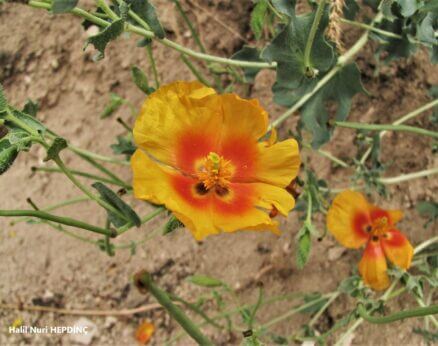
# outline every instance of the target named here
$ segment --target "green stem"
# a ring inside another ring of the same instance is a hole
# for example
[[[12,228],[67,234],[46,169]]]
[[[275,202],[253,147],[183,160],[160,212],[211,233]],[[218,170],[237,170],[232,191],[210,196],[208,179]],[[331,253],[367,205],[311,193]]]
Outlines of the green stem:
[[[398,39],[404,38],[400,35],[391,32],[376,28],[374,26],[367,24],[349,20],[344,18],[340,18],[340,21],[344,23],[358,27],[374,32],[378,33],[385,36]]]
[[[257,68],[261,69],[266,68],[271,69],[275,69],[278,64],[274,63],[245,61],[219,57],[195,51],[180,45],[168,39],[160,39],[156,37],[153,32],[146,30],[130,24],[127,24],[126,28],[128,31],[136,33],[147,38],[155,39],[162,44],[192,57],[206,61],[219,63],[232,66],[249,67]],[[95,24],[105,27],[111,24],[110,23],[77,7],[69,11],[76,15],[87,19]],[[50,10],[52,5],[43,2],[31,0],[28,4],[32,7]]]
[[[395,125],[400,125],[422,113],[438,105],[438,99],[436,99],[424,105],[405,115],[398,119],[391,124]],[[363,164],[367,159],[371,153],[372,150],[370,146],[359,161]],[[382,138],[387,132],[388,131],[384,131],[380,132],[380,138]]]
[[[303,63],[304,61],[305,72],[308,77],[315,77],[315,72],[312,66],[310,59],[311,52],[313,45],[314,40],[324,11],[326,0],[320,0],[318,5],[312,25],[307,40],[304,52]]]
[[[201,83],[209,87],[211,87],[211,84],[202,74],[189,60],[185,55],[181,55],[181,59],[193,74]]]
[[[107,235],[114,238],[117,234],[110,229],[106,229],[102,228],[92,225],[86,223],[72,218],[58,216],[41,211],[33,210],[0,210],[0,216],[7,217],[14,217],[27,216],[34,217],[47,220],[66,225],[91,231],[97,233]]]
[[[168,312],[181,326],[199,345],[214,345],[200,330],[188,317],[180,308],[173,303],[168,294],[157,286],[152,279],[150,274],[146,272],[142,272],[137,275],[136,278],[137,285],[142,289],[145,289],[155,297],[156,299]]]
[[[143,224],[149,221],[160,214],[166,210],[164,207],[159,207],[151,213],[145,216],[141,219],[141,224]],[[125,232],[130,229],[134,225],[130,222],[128,222],[128,223],[121,227],[117,229],[117,231],[118,235],[119,235]]]
[[[70,170],[71,173],[77,176],[81,176],[87,178],[115,185],[126,188],[130,188],[130,186],[129,185],[124,183],[122,184],[118,182],[108,178],[102,177],[89,173],[76,170]],[[60,168],[52,167],[33,167],[32,170],[35,171],[54,173],[63,173],[63,172]]]
[[[112,212],[117,215],[123,219],[126,217],[122,214],[116,209],[111,205],[106,202],[99,197],[95,195],[91,192],[84,186],[82,185],[65,165],[58,155],[57,157],[53,159],[54,161],[65,175],[69,178],[71,182],[75,185],[86,195],[92,200],[93,200],[105,209]]]
[[[191,22],[184,11],[179,1],[180,0],[172,0],[172,1],[175,5],[179,13],[188,27],[196,44],[202,53],[206,53],[206,50],[200,39],[200,38],[197,32],[193,26]]]
[[[327,151],[325,151],[321,149],[317,149],[316,152],[322,156],[332,161],[340,166],[344,168],[348,168],[350,167],[349,164],[342,160],[334,156],[334,155]],[[313,151],[315,151],[309,144],[305,143],[302,143],[303,147],[309,149]]]
[[[146,49],[148,60],[149,62],[153,73],[155,85],[155,88],[158,89],[160,85],[158,72],[152,50],[151,44],[147,46],[146,45]]]
[[[421,317],[429,315],[438,314],[438,305],[434,305],[426,307],[421,307],[408,310],[402,311],[392,314],[388,316],[378,316],[380,317],[371,316],[362,304],[359,304],[357,310],[359,314],[362,318],[368,322],[376,324],[382,324],[391,323],[403,319],[417,317]]]
[[[335,292],[327,301],[321,308],[313,317],[310,321],[308,325],[311,327],[312,326],[317,322],[319,318],[324,312],[333,302],[333,301],[337,299],[341,293],[339,292]]]
[[[92,152],[81,148],[79,148],[73,145],[69,144],[68,149],[75,153],[85,157],[91,158],[92,159],[110,163],[112,163],[129,166],[130,164],[128,161],[121,159],[105,156],[98,154]]]
[[[39,210],[47,212],[50,211],[70,205],[82,202],[87,201],[89,200],[88,196],[82,196],[78,197],[66,200],[60,203],[45,207]],[[18,223],[22,222],[26,222],[30,220],[32,218],[26,217],[22,217],[24,218],[19,218],[11,222],[10,225],[12,226]]]
[[[103,173],[107,175],[109,178],[118,183],[118,185],[128,188],[130,188],[130,185],[122,180],[120,178],[105,167],[96,161],[95,159],[77,152],[77,155],[81,158],[86,161],[94,167],[99,170]]]
[[[417,172],[406,174],[401,175],[396,177],[384,178],[379,178],[379,182],[389,185],[398,183],[414,179],[431,176],[435,174],[438,174],[438,168],[434,168],[430,169]]]
[[[374,131],[396,131],[409,132],[421,135],[429,136],[434,138],[438,138],[438,132],[434,131],[430,131],[425,129],[406,125],[379,124],[371,124],[352,122],[343,122],[337,121],[333,123],[335,126],[354,129]]]

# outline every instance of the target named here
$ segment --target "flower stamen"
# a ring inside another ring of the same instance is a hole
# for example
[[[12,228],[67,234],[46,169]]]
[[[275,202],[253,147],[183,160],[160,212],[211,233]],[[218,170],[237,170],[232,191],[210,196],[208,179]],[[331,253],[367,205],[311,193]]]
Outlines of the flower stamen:
[[[202,183],[206,190],[210,190],[214,187],[217,194],[221,196],[225,195],[228,191],[229,182],[233,172],[232,166],[230,162],[226,160],[221,156],[213,152],[210,152],[207,157],[205,157],[202,165],[197,173],[197,177]]]

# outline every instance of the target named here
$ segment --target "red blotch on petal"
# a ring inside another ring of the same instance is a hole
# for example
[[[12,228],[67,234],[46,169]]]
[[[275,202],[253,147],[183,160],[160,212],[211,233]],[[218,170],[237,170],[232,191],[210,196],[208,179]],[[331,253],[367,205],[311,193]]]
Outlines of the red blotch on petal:
[[[367,238],[369,237],[369,233],[367,233],[366,229],[371,226],[371,221],[369,215],[365,212],[361,211],[357,211],[354,216],[353,219],[353,230],[359,237],[363,238]]]
[[[387,218],[388,222],[392,221],[391,220],[391,218],[388,212],[385,210],[375,207],[371,209],[370,213],[371,221],[376,221],[376,220],[384,217]]]
[[[235,168],[235,172],[234,174],[233,181],[238,181],[244,179],[253,175],[256,161],[258,156],[257,143],[253,140],[249,138],[241,137],[235,137],[233,138],[227,138],[223,140],[219,153],[219,155],[223,156],[225,160],[229,160]]]
[[[204,158],[211,152],[215,152],[215,139],[211,134],[203,133],[202,131],[193,129],[184,132],[178,136],[175,156],[176,162],[176,166],[183,171],[191,174],[195,172],[195,162]]]
[[[199,184],[199,181],[182,175],[179,174],[172,176],[171,181],[176,193],[186,202],[192,206],[199,209],[207,209],[210,204],[210,194],[201,194],[197,193],[196,189],[196,185]]]
[[[214,209],[218,214],[229,215],[239,215],[243,214],[254,207],[254,203],[253,198],[255,192],[253,187],[247,184],[230,184],[229,189],[229,194],[223,197],[224,198],[215,195],[213,199],[213,205]]]

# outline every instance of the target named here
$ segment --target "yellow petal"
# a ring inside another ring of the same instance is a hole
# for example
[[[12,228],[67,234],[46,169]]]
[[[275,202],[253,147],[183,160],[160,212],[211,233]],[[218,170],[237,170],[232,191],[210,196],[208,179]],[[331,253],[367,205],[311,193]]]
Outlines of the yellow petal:
[[[147,98],[142,107],[134,127],[133,133],[136,144],[160,161],[173,166],[177,166],[178,151],[185,152],[184,148],[191,142],[191,146],[185,150],[189,150],[194,146],[211,146],[218,141],[214,138],[222,122],[222,116],[219,111],[220,107],[214,90],[206,87],[198,82],[176,82],[161,87]],[[198,139],[197,134],[204,134]],[[206,148],[207,155],[211,148]]]
[[[365,244],[369,236],[363,229],[364,225],[369,224],[369,206],[365,198],[361,193],[349,190],[346,190],[336,196],[327,214],[327,227],[331,234],[336,238],[339,243],[348,248],[358,248]]]
[[[413,255],[413,248],[409,241],[400,231],[393,229],[385,234],[381,241],[384,252],[386,256],[392,263],[401,268],[406,270],[410,267]]]
[[[223,121],[223,125],[221,129],[221,139],[226,142],[231,139],[238,138],[249,138],[255,141],[265,135],[268,125],[268,114],[259,104],[258,100],[252,99],[251,100],[243,99],[234,94],[225,94],[220,96],[221,98]]]
[[[298,174],[301,162],[297,140],[289,139],[288,140],[282,141],[267,147],[262,143],[258,145],[259,153],[256,169],[254,175],[255,180],[283,187],[287,187]]]
[[[385,257],[379,240],[375,241],[369,241],[365,250],[362,258],[359,264],[359,271],[362,277],[365,284],[369,286],[375,290],[384,290],[389,286],[390,282],[387,273],[387,265]]]

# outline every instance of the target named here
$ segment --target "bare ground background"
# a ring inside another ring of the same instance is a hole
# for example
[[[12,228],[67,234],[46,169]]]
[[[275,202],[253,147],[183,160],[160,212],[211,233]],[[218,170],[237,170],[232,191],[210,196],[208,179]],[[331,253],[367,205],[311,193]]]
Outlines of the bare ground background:
[[[44,226],[21,224],[10,226],[7,219],[0,219],[0,300],[4,303],[32,304],[34,298],[51,297],[62,307],[74,309],[118,309],[136,307],[154,301],[148,296],[140,295],[131,284],[131,275],[143,268],[157,274],[159,284],[189,300],[196,297],[197,291],[184,279],[195,273],[210,275],[221,279],[236,287],[244,285],[266,266],[273,266],[273,270],[262,277],[267,295],[290,292],[319,290],[326,293],[336,288],[339,282],[350,274],[360,257],[360,251],[343,251],[329,235],[314,245],[310,261],[303,272],[295,268],[294,237],[299,228],[296,212],[283,222],[283,235],[279,237],[269,233],[237,233],[211,237],[201,244],[196,243],[187,231],[180,230],[166,237],[159,236],[139,248],[133,257],[126,251],[119,251],[112,259],[91,245],[79,242]],[[0,6],[0,79],[12,104],[22,105],[28,97],[40,102],[39,118],[49,127],[78,146],[111,156],[110,145],[123,130],[114,119],[100,120],[99,115],[109,100],[109,92],[114,92],[128,99],[138,108],[144,97],[131,81],[130,66],[136,64],[145,70],[149,69],[144,49],[135,47],[136,37],[124,36],[108,46],[105,60],[93,63],[91,46],[84,54],[82,48],[86,35],[80,24],[81,20],[70,15],[53,16],[43,11],[12,3]],[[438,70],[429,64],[426,53],[420,52],[412,58],[381,67],[377,74],[371,43],[357,57],[369,95],[355,96],[350,120],[387,123],[429,101],[427,90],[438,81]],[[41,207],[80,194],[62,175],[31,174],[31,167],[43,165],[44,152],[35,145],[29,153],[20,155],[13,167],[0,178],[0,209],[28,208],[25,198],[30,197]],[[241,47],[244,39],[252,40],[248,26],[251,1],[197,1],[214,16],[216,20],[187,1],[182,3],[200,29],[202,39],[211,53],[227,57]],[[436,224],[425,231],[415,209],[417,201],[431,199],[437,191],[438,180],[431,177],[390,186],[390,199],[379,201],[384,207],[405,209],[405,217],[399,225],[415,245],[436,233]],[[148,313],[116,319],[89,317],[96,325],[98,330],[92,345],[135,345],[134,332],[140,321],[149,319],[158,327],[151,344],[161,344],[179,329],[161,309]],[[398,133],[384,137],[383,158],[390,167],[386,175],[391,176],[436,167],[437,158],[431,154],[430,139]],[[74,343],[68,335],[10,335],[6,329],[18,318],[22,318],[25,325],[73,325],[80,317],[0,309],[0,345],[31,344],[68,345]],[[352,345],[422,345],[422,338],[412,333],[412,328],[421,324],[421,319],[384,326],[361,325],[351,341]],[[154,43],[154,52],[162,82],[193,79],[188,70],[179,60],[179,54]],[[171,38],[192,47],[193,42],[170,1],[158,0],[156,4],[163,23]],[[274,72],[264,71],[258,75],[250,96],[260,98],[273,119],[282,112],[281,108],[272,104],[270,88],[275,79]],[[320,176],[333,182],[333,186],[347,186],[349,172],[331,167],[331,162],[318,156],[304,154]],[[343,130],[337,132],[326,149],[341,157],[354,156],[353,131]],[[62,209],[63,214],[100,224],[104,223],[105,213],[93,205],[86,203]],[[324,329],[354,305],[343,297],[329,309],[320,320],[320,328]],[[308,316],[298,316],[275,327],[274,331],[288,335],[305,321]],[[125,234],[122,240],[140,239],[160,224],[159,219]],[[262,309],[258,319],[263,322],[285,311],[283,303]],[[240,335],[220,335],[207,328],[208,333],[219,344],[235,344]],[[69,166],[79,169],[89,169],[87,164],[65,152],[64,157]],[[257,296],[255,287],[251,286],[240,293],[242,302],[253,302]],[[126,106],[116,114],[131,124],[134,120]],[[395,309],[411,306],[414,302],[404,299],[389,304]],[[352,42],[361,32],[347,28],[346,42]],[[110,167],[130,181],[129,168]],[[413,122],[428,126],[426,115]],[[134,202],[139,212],[148,210],[140,203]],[[297,119],[290,119],[283,128],[294,125]],[[229,27],[235,34],[224,28],[217,20]],[[187,337],[179,344],[191,344]]]

